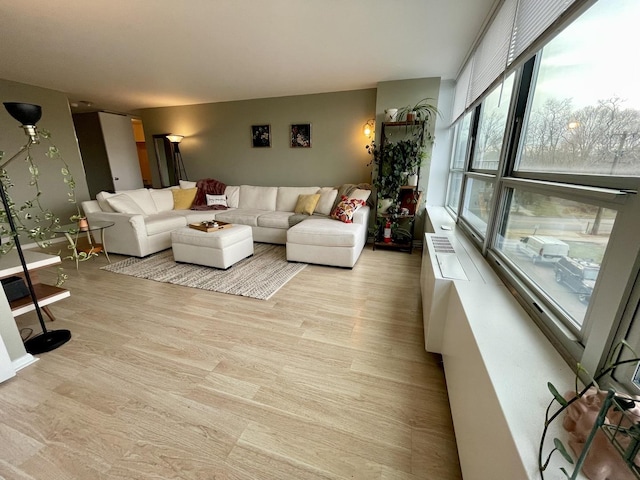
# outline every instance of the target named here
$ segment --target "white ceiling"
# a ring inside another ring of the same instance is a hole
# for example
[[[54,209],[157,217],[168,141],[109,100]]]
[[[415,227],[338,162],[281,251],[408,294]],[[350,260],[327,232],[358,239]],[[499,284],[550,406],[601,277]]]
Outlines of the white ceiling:
[[[100,109],[128,113],[140,108],[180,105],[349,90],[373,87],[380,81],[428,77],[454,78],[492,8],[494,0],[185,0],[95,0],[31,1],[0,0],[0,78],[66,92],[71,101],[87,100]]]

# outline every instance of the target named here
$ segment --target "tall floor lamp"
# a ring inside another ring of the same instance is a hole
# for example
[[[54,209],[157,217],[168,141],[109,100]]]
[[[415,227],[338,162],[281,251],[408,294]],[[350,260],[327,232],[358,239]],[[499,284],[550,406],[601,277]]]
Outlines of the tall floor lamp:
[[[179,135],[170,134],[172,135],[167,135],[167,139],[171,142],[172,146],[173,156],[173,161],[175,180],[176,182],[182,179],[187,181],[187,174],[184,165],[179,147],[179,144],[185,136]]]
[[[2,202],[13,237],[16,249],[24,272],[24,276],[43,332],[25,341],[25,348],[28,353],[35,354],[44,353],[56,349],[70,340],[72,333],[68,330],[47,330],[21,246],[13,217],[11,213],[10,204],[4,184],[0,186],[0,194]],[[0,166],[0,170],[4,169],[7,165],[34,144],[39,144],[39,139],[36,124],[42,116],[41,106],[26,103],[4,102],[4,106],[10,115],[20,123],[28,138],[27,142],[19,151]]]

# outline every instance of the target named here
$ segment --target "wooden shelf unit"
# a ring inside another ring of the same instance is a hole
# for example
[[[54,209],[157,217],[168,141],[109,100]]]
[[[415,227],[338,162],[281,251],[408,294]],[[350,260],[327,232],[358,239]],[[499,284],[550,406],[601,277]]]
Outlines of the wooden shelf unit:
[[[374,241],[373,249],[380,248],[393,249],[410,253],[413,251],[413,239],[415,227],[416,211],[420,203],[422,197],[422,193],[419,189],[420,169],[418,166],[417,173],[417,183],[415,186],[405,185],[400,187],[399,205],[410,209],[410,214],[406,215],[382,213],[377,212],[378,197],[375,203],[376,207]],[[399,224],[406,225],[409,237],[409,241],[398,241],[397,239],[389,243],[382,241],[382,232],[387,218],[393,217]],[[382,150],[391,141],[387,136],[390,128],[395,131],[398,127],[417,127],[421,129],[425,126],[423,121],[401,122],[383,122],[381,135],[380,146]],[[382,169],[380,165],[378,169],[378,176]]]
[[[52,320],[54,320],[53,316],[49,311],[47,306],[70,296],[70,292],[64,288],[40,283],[37,274],[37,270],[43,268],[61,263],[61,260],[59,256],[24,250],[23,252],[39,305]],[[0,278],[5,278],[11,276],[19,276],[24,277],[24,272],[16,250],[14,249],[4,255],[0,256]],[[30,295],[22,298],[9,302],[14,318],[30,311],[36,310]]]

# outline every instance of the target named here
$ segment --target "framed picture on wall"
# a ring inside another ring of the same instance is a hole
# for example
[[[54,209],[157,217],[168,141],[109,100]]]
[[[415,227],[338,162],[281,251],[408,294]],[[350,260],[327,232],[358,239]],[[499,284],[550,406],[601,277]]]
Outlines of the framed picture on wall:
[[[271,147],[270,125],[251,125],[252,143],[252,147]]]
[[[311,123],[303,123],[301,124],[292,124],[290,130],[290,146],[293,148],[311,148]]]

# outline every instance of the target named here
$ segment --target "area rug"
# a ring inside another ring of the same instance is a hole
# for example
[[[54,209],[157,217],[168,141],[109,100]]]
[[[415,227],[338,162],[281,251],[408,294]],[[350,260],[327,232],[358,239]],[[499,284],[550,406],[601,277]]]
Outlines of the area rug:
[[[303,263],[289,263],[286,259],[286,251],[285,246],[258,243],[254,245],[254,255],[235,264],[226,271],[208,267],[174,262],[171,249],[143,258],[134,257],[102,267],[100,269],[116,273],[194,288],[267,300],[298,273],[307,266]]]

